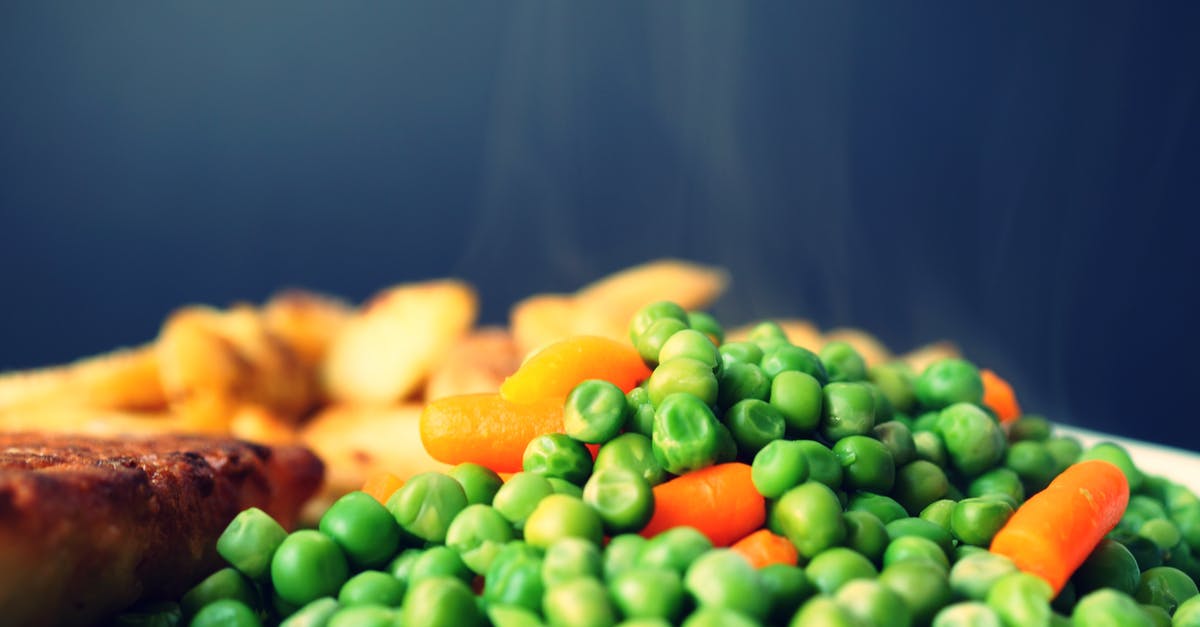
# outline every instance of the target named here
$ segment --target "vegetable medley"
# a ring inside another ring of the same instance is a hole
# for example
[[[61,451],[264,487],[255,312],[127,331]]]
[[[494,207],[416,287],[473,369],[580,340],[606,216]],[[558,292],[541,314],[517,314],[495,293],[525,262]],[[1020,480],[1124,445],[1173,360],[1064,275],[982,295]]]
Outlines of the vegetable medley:
[[[722,326],[711,316],[662,301],[639,310],[630,325],[631,344],[585,335],[557,342],[532,355],[497,393],[452,397],[430,402],[421,419],[421,438],[431,456],[456,465],[450,473],[375,477],[331,506],[316,529],[287,532],[259,509],[243,511],[227,528],[216,547],[229,566],[209,576],[176,603],[148,604],[118,618],[119,625],[396,625],[597,626],[882,625],[1200,625],[1200,498],[1166,478],[1143,475],[1120,446],[1107,442],[1086,450],[1041,417],[1022,413],[1011,388],[1000,376],[959,359],[941,359],[917,374],[899,362],[869,367],[848,343],[830,342],[818,354],[789,342],[780,326],[764,321],[744,341],[724,342]]]

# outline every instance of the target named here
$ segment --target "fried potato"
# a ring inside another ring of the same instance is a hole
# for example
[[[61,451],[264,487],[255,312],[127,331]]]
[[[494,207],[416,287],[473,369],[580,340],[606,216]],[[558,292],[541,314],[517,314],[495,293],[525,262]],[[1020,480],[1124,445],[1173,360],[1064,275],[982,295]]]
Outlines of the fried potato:
[[[0,431],[12,432],[21,431],[41,431],[63,433],[75,433],[104,436],[156,434],[184,430],[180,417],[162,410],[141,412],[81,406],[70,402],[49,402],[40,401],[0,408]]]
[[[443,361],[432,372],[426,385],[425,398],[431,400],[456,395],[498,391],[505,378],[515,372],[521,362],[521,355],[511,335],[505,329],[492,327],[477,330],[464,337],[448,351]]]
[[[909,364],[915,372],[919,374],[924,371],[926,367],[936,361],[947,358],[961,358],[961,352],[955,344],[949,341],[943,340],[920,347],[900,356],[901,360]]]
[[[623,329],[631,318],[642,306],[658,301],[672,301],[689,310],[703,308],[713,301],[723,292],[729,281],[728,273],[722,269],[674,259],[662,259],[635,266],[607,276],[576,291],[576,300],[584,310],[598,309],[606,312],[607,316],[620,321]]]
[[[229,434],[237,438],[265,444],[289,444],[295,442],[298,438],[298,432],[293,422],[282,418],[268,409],[257,405],[244,405],[233,412],[228,424]]]
[[[299,360],[307,367],[316,369],[324,358],[332,341],[354,314],[354,310],[350,305],[339,299],[303,290],[287,290],[271,297],[262,308],[262,315],[267,329],[287,343]]]
[[[863,358],[868,367],[892,361],[894,357],[888,348],[874,336],[862,330],[853,328],[838,328],[824,333],[822,345],[835,341],[845,342],[855,349]]]
[[[458,280],[440,280],[399,286],[384,291],[374,297],[361,312],[348,321],[334,339],[322,368],[322,382],[330,398],[347,403],[385,405],[399,402],[418,388],[445,353],[472,326],[477,313],[477,296],[470,286]]]
[[[514,305],[510,311],[510,327],[515,344],[520,355],[525,356],[549,343],[577,333],[576,328],[577,309],[573,298],[565,295],[543,294],[526,298]]]
[[[166,397],[159,376],[157,360],[152,346],[147,345],[113,352],[80,360],[70,364],[29,371],[0,374],[0,408],[38,401],[68,401],[75,404],[104,409],[139,410],[154,410],[166,407]]]
[[[423,407],[419,404],[411,403],[392,407],[330,406],[319,412],[300,432],[301,441],[315,452],[326,464],[327,473],[323,494],[328,502],[349,491],[359,489],[368,477],[381,472],[390,472],[402,478],[407,478],[422,472],[447,470],[451,467],[435,460],[427,454],[420,439],[419,420]]]

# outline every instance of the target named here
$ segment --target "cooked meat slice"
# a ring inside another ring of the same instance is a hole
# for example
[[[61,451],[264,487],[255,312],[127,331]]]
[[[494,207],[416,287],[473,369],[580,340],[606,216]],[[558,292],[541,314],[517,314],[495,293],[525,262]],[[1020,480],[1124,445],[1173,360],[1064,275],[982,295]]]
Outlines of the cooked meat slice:
[[[260,507],[289,528],[304,502],[319,488],[324,470],[320,459],[301,447],[267,447],[236,440],[195,436],[163,436],[141,439],[110,439],[42,433],[0,433],[0,617],[20,625],[77,625],[95,623],[143,598],[175,598],[221,564],[214,543],[229,521],[245,507]]]

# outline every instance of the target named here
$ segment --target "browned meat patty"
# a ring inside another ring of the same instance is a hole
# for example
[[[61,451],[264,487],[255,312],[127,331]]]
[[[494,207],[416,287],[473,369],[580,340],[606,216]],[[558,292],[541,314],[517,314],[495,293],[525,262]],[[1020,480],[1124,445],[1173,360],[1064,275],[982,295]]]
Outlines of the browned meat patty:
[[[320,459],[301,447],[266,447],[232,439],[195,436],[164,436],[141,439],[106,439],[56,434],[0,433],[0,623],[19,625],[75,625],[95,623],[143,598],[176,598],[202,577],[220,566],[214,543],[229,521],[240,511],[251,506],[262,508],[286,527],[292,526],[303,503],[319,488],[324,471]]]

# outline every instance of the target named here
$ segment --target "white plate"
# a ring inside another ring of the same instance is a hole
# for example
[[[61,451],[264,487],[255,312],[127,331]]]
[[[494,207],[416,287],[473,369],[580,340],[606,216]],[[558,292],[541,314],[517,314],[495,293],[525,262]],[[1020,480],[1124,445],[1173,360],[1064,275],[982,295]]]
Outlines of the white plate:
[[[1194,492],[1200,494],[1200,454],[1180,449],[1129,439],[1055,423],[1055,432],[1077,437],[1083,444],[1085,448],[1102,441],[1114,442],[1126,448],[1139,469],[1148,474],[1159,475],[1190,488]]]

